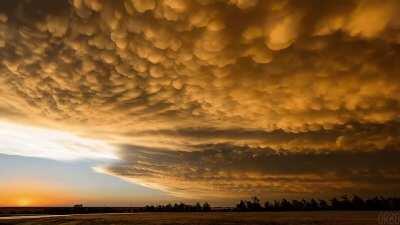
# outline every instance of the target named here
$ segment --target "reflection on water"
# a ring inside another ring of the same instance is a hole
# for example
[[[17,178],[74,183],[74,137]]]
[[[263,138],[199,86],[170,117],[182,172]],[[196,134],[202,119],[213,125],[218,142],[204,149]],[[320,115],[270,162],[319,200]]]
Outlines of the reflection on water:
[[[43,218],[60,217],[66,217],[71,215],[33,215],[29,216],[25,215],[23,216],[12,216],[0,217],[0,220],[6,220],[23,219],[28,219]]]
[[[0,216],[0,220],[7,220],[26,219],[34,219],[43,218],[62,217],[68,217],[74,215],[72,216],[89,215],[127,215],[134,214],[132,213],[92,213],[90,214],[78,214],[60,215],[24,215],[6,216]],[[134,213],[137,214],[139,213]]]

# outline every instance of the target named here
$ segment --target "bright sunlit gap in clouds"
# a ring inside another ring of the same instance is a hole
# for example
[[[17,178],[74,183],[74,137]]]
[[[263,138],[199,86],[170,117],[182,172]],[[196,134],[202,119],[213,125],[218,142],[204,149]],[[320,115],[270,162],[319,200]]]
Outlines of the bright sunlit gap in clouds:
[[[118,159],[115,147],[103,141],[94,139],[80,137],[73,134],[61,131],[43,128],[28,126],[1,121],[0,122],[0,143],[3,143],[0,147],[0,153],[11,155],[46,158],[57,160],[99,159]]]

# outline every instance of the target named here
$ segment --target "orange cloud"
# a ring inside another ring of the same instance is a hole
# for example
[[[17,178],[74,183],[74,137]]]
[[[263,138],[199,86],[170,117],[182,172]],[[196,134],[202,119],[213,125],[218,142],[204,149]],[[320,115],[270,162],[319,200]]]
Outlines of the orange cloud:
[[[249,148],[256,152],[268,149],[277,154],[311,153],[316,155],[343,152],[356,152],[363,154],[385,150],[399,150],[400,87],[398,59],[400,55],[400,25],[398,21],[400,3],[395,0],[377,1],[373,0],[307,1],[264,1],[250,0],[202,1],[198,0],[128,1],[75,0],[71,1],[44,1],[39,4],[26,2],[0,3],[0,55],[3,59],[0,65],[0,116],[8,120],[59,128],[102,139],[122,147],[119,153],[123,167],[116,171],[111,165],[107,172],[137,181],[165,187],[178,195],[181,186],[188,186],[196,173],[170,177],[166,180],[129,172],[137,161],[125,156],[131,152],[123,147],[127,145],[166,152],[163,157],[171,157],[170,152],[182,155],[198,152],[204,153],[207,146],[228,145],[235,149]],[[235,178],[221,170],[217,181],[203,183],[196,181],[204,194],[236,182]],[[313,183],[288,184],[281,181],[278,186],[270,182],[262,187],[277,191],[309,190]],[[341,191],[353,186],[352,179],[342,179],[343,174],[335,173],[320,182],[341,184]],[[253,171],[235,171],[236,175],[253,176]],[[142,170],[153,169],[156,159],[143,166]],[[237,193],[246,189],[247,185],[238,184]],[[324,167],[317,156],[312,163]],[[192,166],[184,166],[191,172]],[[372,174],[378,170],[367,171]]]

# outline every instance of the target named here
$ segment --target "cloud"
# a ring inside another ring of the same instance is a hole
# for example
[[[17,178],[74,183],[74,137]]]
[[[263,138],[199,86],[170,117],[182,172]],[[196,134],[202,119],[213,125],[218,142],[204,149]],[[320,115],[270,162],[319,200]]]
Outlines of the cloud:
[[[339,128],[328,130],[318,130],[298,133],[288,132],[281,130],[275,130],[270,132],[262,130],[230,129],[225,129],[221,130],[212,128],[207,128],[201,129],[197,128],[169,130],[150,130],[139,132],[130,132],[125,135],[133,138],[134,142],[149,141],[155,138],[160,142],[169,143],[171,150],[181,145],[181,150],[200,150],[195,147],[199,145],[216,144],[230,144],[238,146],[248,146],[268,148],[272,149],[276,151],[291,152],[325,152],[353,150],[362,151],[381,150],[389,147],[397,150],[400,144],[397,139],[400,131],[397,123],[388,123],[384,125],[371,124],[366,127],[359,124],[354,124]]]
[[[355,193],[367,195],[378,194],[382,192],[395,194],[400,184],[399,169],[396,160],[400,153],[396,151],[386,150],[375,152],[334,152],[326,154],[306,153],[298,153],[278,154],[270,149],[253,148],[228,145],[214,145],[212,146],[202,146],[202,151],[187,152],[167,151],[156,149],[143,148],[136,146],[127,146],[123,157],[126,161],[115,164],[106,168],[109,174],[130,178],[147,186],[159,188],[179,196],[202,198],[212,197],[227,198],[238,198],[256,194],[270,197],[287,196],[330,196],[340,193]]]
[[[2,121],[0,124],[0,141],[2,145],[0,148],[0,152],[4,154],[25,156],[47,158],[57,160],[97,159],[117,160],[118,158],[116,148],[102,141],[88,138],[84,138],[64,132],[41,128],[18,125]]]
[[[348,152],[363,154],[390,149],[397,152],[399,145],[400,94],[399,65],[400,24],[398,20],[400,5],[397,0],[327,1],[259,1],[255,0],[197,1],[180,0],[114,1],[88,0],[58,1],[41,0],[6,2],[0,3],[0,55],[3,60],[0,64],[0,115],[9,121],[61,129],[123,146],[130,145],[148,149],[157,149],[166,154],[189,154],[206,151],[205,146],[232,145],[232,151],[247,151],[262,152],[266,149],[277,154],[311,154],[312,164],[323,166],[315,155]],[[131,174],[120,169],[107,172],[154,184],[157,180],[150,182],[138,173]],[[125,168],[137,162],[126,155],[134,150],[122,148],[120,157]],[[283,182],[275,190],[307,190],[300,181],[297,186]],[[177,182],[187,182],[178,175],[172,193],[179,194]],[[227,184],[236,180],[230,176],[219,175]],[[334,183],[343,173],[332,178],[328,177],[324,181]],[[160,181],[160,185],[168,189],[167,183]]]

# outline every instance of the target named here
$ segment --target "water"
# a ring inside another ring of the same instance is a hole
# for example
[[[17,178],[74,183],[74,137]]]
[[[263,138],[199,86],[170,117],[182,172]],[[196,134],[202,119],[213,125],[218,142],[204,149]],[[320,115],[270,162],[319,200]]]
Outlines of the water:
[[[35,219],[44,218],[63,217],[75,216],[84,215],[128,215],[133,213],[92,213],[90,214],[78,214],[60,215],[23,215],[7,216],[1,217],[0,215],[0,220],[9,220],[26,219]]]
[[[27,216],[29,215],[25,215],[23,216],[12,216],[0,217],[0,220],[8,220],[25,219],[31,219],[44,218],[61,217],[67,217],[71,215],[33,215]]]

